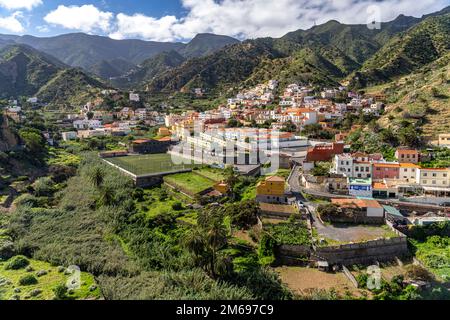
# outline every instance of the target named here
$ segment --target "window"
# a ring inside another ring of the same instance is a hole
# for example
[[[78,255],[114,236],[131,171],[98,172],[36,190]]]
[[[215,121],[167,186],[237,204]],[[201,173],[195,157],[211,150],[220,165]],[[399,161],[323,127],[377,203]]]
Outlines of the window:
[[[426,177],[429,175],[426,173],[424,173],[423,176]]]
[[[436,185],[436,180],[433,180],[432,183],[434,185]]]
[[[404,169],[404,172],[407,172],[407,169]]]
[[[446,172],[445,174],[444,172],[443,177],[446,178],[447,176]]]
[[[427,184],[427,180],[423,180],[423,184]]]
[[[366,172],[370,172],[370,168],[368,167],[366,167]]]

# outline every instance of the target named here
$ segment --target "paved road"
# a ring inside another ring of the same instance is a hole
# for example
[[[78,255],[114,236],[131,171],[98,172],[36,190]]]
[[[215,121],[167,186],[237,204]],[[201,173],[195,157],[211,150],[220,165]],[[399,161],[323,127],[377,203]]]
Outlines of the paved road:
[[[297,199],[299,201],[306,203],[307,201],[301,192],[300,177],[301,177],[300,166],[295,166],[291,173],[288,183],[290,187],[290,189],[293,194]]]

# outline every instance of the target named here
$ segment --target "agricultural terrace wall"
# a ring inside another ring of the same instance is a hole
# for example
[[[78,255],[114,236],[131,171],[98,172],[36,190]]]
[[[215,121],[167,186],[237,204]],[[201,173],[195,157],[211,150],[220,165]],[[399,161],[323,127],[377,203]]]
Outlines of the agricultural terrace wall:
[[[389,261],[397,257],[405,256],[409,254],[407,242],[407,237],[396,237],[396,238],[376,240],[363,243],[359,243],[336,246],[332,247],[316,248],[316,253],[318,257],[329,262],[331,264],[341,264],[345,265],[364,264],[370,264],[379,261]]]

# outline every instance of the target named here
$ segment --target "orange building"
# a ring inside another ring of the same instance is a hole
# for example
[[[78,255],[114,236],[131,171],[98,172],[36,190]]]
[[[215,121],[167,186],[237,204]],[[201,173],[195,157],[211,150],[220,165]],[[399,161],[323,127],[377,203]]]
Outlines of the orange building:
[[[226,194],[228,193],[230,189],[228,184],[226,182],[222,181],[220,182],[219,182],[214,185],[214,189],[218,191],[222,194]]]
[[[404,149],[400,148],[396,151],[395,155],[399,162],[402,163],[411,163],[416,164],[420,162],[420,155],[418,151],[414,149]]]

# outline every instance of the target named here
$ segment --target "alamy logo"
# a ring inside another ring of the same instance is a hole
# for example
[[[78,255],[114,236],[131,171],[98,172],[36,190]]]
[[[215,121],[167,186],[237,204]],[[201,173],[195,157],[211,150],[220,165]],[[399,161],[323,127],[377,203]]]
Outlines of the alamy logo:
[[[372,5],[368,7],[366,11],[368,15],[367,21],[367,25],[368,29],[373,30],[377,30],[381,29],[381,8],[376,5]]]
[[[368,267],[367,272],[368,276],[367,281],[367,289],[372,290],[377,290],[381,289],[381,278],[382,276],[380,267],[376,265],[373,265]]]
[[[70,290],[73,290],[80,289],[81,285],[81,271],[79,267],[74,265],[67,267],[67,273],[71,274],[70,275],[66,283],[66,287]]]

